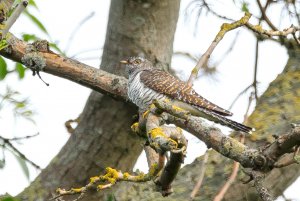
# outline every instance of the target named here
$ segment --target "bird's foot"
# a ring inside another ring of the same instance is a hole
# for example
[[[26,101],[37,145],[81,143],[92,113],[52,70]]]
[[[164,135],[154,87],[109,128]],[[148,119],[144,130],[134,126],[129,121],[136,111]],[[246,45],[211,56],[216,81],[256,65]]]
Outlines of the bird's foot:
[[[143,119],[145,119],[149,113],[150,111],[151,110],[146,110],[142,115]]]
[[[140,124],[137,122],[135,122],[135,123],[131,125],[131,130],[140,137],[141,137],[147,140],[148,138],[145,132],[141,127],[140,129]]]
[[[178,144],[177,142],[166,135],[161,128],[157,127],[159,128],[155,128],[149,131],[148,134],[150,141],[150,146],[156,150],[157,152],[162,153],[166,151],[170,151],[177,150]]]
[[[135,123],[131,125],[131,130],[135,133],[139,133],[139,124],[140,123],[136,122]]]

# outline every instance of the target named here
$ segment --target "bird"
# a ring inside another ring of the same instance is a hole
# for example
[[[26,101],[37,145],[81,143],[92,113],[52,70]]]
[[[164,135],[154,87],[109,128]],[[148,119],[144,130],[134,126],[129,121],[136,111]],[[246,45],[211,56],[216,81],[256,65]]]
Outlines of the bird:
[[[242,124],[227,118],[229,116],[234,115],[229,111],[224,109],[209,101],[200,95],[188,84],[165,71],[154,68],[152,63],[148,60],[142,57],[130,57],[119,62],[126,65],[125,68],[128,75],[128,89],[127,93],[130,100],[142,110],[147,110],[154,100],[158,100],[162,101],[167,100],[172,100],[172,104],[191,113],[192,115],[201,117],[218,124],[228,127],[237,131],[241,131],[246,133],[251,134],[255,129]]]

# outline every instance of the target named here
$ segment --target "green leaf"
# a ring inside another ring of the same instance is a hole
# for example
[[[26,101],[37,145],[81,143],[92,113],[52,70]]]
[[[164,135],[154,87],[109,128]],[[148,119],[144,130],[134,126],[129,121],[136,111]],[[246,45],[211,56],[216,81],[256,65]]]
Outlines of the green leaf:
[[[45,34],[49,35],[48,32],[44,26],[39,20],[39,19],[35,17],[35,16],[31,14],[26,10],[25,9],[24,14],[30,18],[38,27],[38,29],[39,27],[41,31],[42,30]]]
[[[20,102],[16,104],[16,108],[19,108],[17,109],[22,108],[23,108],[27,105],[23,102]]]
[[[0,41],[0,50],[1,50],[7,47],[8,45],[6,39],[5,38],[1,40]]]
[[[242,11],[245,12],[249,12],[248,5],[248,3],[244,2],[243,1],[242,7]]]
[[[23,40],[27,42],[32,41],[38,40],[38,37],[36,35],[32,34],[23,34],[22,36]]]
[[[7,69],[7,65],[5,61],[1,56],[0,59],[0,80],[3,80],[6,76],[8,72]]]
[[[36,4],[34,0],[29,0],[29,5],[37,9],[38,11],[38,6]]]
[[[25,71],[26,69],[22,64],[18,63],[16,63],[15,69],[18,73],[20,79],[23,79],[25,75]]]
[[[30,179],[29,177],[30,173],[29,175],[29,170],[25,160],[19,156],[14,152],[12,152],[15,157],[19,163],[20,166],[23,171],[23,172],[28,180]]]

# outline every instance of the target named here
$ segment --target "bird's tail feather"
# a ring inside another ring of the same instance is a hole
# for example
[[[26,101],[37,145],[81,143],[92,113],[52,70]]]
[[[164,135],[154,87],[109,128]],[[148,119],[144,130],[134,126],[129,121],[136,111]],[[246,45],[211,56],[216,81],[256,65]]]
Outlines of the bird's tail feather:
[[[173,100],[173,102],[172,104],[176,106],[185,110],[189,111],[192,115],[202,117],[206,119],[214,122],[228,127],[233,129],[237,131],[242,131],[251,134],[255,129],[252,128],[239,123],[227,118],[222,115],[215,112],[211,110],[199,107],[192,106],[189,104],[185,103],[181,101]]]
[[[209,116],[211,117],[207,119],[210,120],[214,122],[228,127],[233,129],[237,131],[241,131],[250,134],[254,131],[255,131],[255,129],[244,125],[242,124],[227,118],[219,114],[203,109],[205,110],[201,110]]]

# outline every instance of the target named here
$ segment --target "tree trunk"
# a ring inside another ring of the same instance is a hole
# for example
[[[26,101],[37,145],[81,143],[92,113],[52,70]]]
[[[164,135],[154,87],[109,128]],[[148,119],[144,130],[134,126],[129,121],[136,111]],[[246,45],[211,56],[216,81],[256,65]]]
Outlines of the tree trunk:
[[[300,101],[300,49],[289,49],[289,59],[283,71],[269,86],[265,93],[261,96],[253,113],[249,118],[247,125],[254,126],[257,130],[253,135],[247,135],[246,144],[252,147],[259,147],[273,141],[272,135],[280,135],[291,129],[290,123],[299,123],[300,109],[299,105]],[[171,196],[164,198],[153,188],[154,184],[151,182],[144,184],[131,184],[125,183],[114,191],[116,200],[146,201],[150,200],[163,201],[188,200],[200,172],[199,168],[202,161],[203,157],[199,157],[197,160],[181,169],[173,184],[174,192]],[[195,200],[212,200],[229,177],[232,171],[233,161],[221,155],[212,149],[209,154],[204,180],[201,188]],[[300,169],[298,163],[284,168],[274,169],[270,173],[266,175],[265,185],[275,197],[281,195],[287,187],[293,183],[300,175]],[[247,201],[255,201],[260,200],[259,196],[251,182],[248,184],[243,184],[241,180],[246,180],[249,178],[240,170],[235,182],[229,189],[223,200],[238,201],[244,200]]]
[[[58,187],[65,188],[84,186],[89,180],[89,177],[103,173],[105,167],[112,167],[126,171],[131,171],[135,163],[142,150],[141,141],[130,132],[130,127],[133,122],[132,116],[137,114],[137,108],[131,104],[115,100],[107,96],[104,96],[96,92],[92,92],[80,117],[80,121],[75,131],[60,152],[32,183],[18,197],[22,200],[48,200]],[[120,75],[125,75],[124,68],[118,62],[128,56],[138,55],[142,55],[148,58],[154,62],[156,66],[163,68],[168,69],[171,59],[173,42],[179,10],[180,0],[163,0],[159,1],[153,0],[144,1],[132,0],[112,0],[111,3],[107,32],[101,66],[107,71]],[[72,199],[70,196],[64,199],[67,200]],[[86,200],[93,200],[91,196]],[[98,197],[101,193],[96,193]]]

